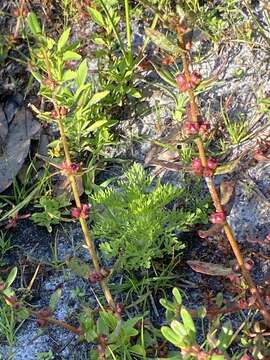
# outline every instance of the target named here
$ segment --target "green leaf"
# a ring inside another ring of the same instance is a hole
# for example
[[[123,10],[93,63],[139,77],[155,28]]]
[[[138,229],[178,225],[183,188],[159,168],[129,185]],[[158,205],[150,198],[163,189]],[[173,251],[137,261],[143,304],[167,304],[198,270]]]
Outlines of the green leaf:
[[[152,42],[160,48],[165,51],[176,56],[177,55],[181,52],[181,50],[179,46],[178,46],[176,42],[174,42],[167,37],[162,33],[157,30],[151,28],[147,28],[145,31],[147,36],[151,39]]]
[[[73,257],[67,261],[67,265],[70,269],[71,271],[80,276],[87,279],[90,273],[90,267],[85,263],[79,259],[75,257]]]
[[[88,106],[91,106],[97,103],[107,96],[110,92],[111,91],[106,90],[105,91],[99,92],[93,95],[89,102]]]
[[[185,307],[181,307],[180,313],[181,315],[182,320],[184,324],[185,329],[188,331],[188,334],[192,340],[193,342],[195,339],[196,329],[192,318],[190,314]]]
[[[152,62],[152,64],[155,69],[157,73],[161,78],[163,80],[170,85],[175,88],[177,88],[177,84],[175,78],[169,71],[162,69],[158,67],[154,64]]]
[[[170,328],[166,326],[162,326],[161,328],[161,332],[165,339],[167,340],[173,344],[177,347],[181,348],[185,348],[185,343],[183,337],[180,337],[179,334],[177,334]]]
[[[6,281],[5,282],[5,287],[8,288],[11,286],[15,279],[17,275],[17,267],[14,267],[10,272]]]
[[[175,312],[175,308],[174,304],[166,299],[163,299],[163,298],[159,300],[160,304],[166,309],[170,311]]]
[[[105,26],[105,24],[102,14],[97,10],[92,7],[88,7],[88,11],[93,20],[99,25],[103,27]]]
[[[87,60],[85,59],[80,65],[77,71],[76,81],[79,88],[82,84],[83,86],[87,78],[88,73],[88,69]]]
[[[187,329],[185,329],[185,326],[183,324],[176,320],[173,320],[171,323],[171,327],[174,332],[179,336],[187,337],[188,335]]]
[[[182,304],[182,297],[180,292],[177,288],[173,288],[172,292],[175,298],[176,302],[180,305]]]
[[[30,12],[27,18],[27,22],[30,29],[33,35],[36,36],[39,34],[43,33],[42,32],[37,16],[32,12]]]
[[[65,46],[69,38],[70,33],[71,29],[72,28],[67,28],[62,34],[59,39],[57,44],[57,48],[58,52],[61,52],[62,50]]]
[[[230,346],[233,336],[233,332],[232,325],[230,321],[227,321],[222,327],[222,328],[218,341],[218,348],[223,351],[226,351],[229,346]]]
[[[107,120],[100,120],[98,121],[97,121],[92,125],[88,128],[88,131],[93,131],[102,126],[108,122]]]
[[[68,70],[64,72],[62,79],[63,82],[68,81],[75,79],[77,74],[75,73],[77,72],[70,70]]]
[[[211,360],[224,360],[227,358],[223,355],[219,355],[215,354],[211,356]]]
[[[49,307],[53,312],[55,311],[59,300],[62,294],[62,292],[61,288],[59,288],[51,295],[49,303]]]
[[[134,345],[130,347],[130,351],[136,354],[140,355],[144,357],[146,357],[146,352],[143,346],[139,344],[135,344],[137,345]]]
[[[137,90],[133,88],[134,89],[130,89],[127,93],[129,95],[135,98],[139,98],[138,99],[142,97],[141,93]]]
[[[80,55],[77,53],[73,51],[68,50],[64,52],[63,57],[63,61],[79,61],[81,59],[81,55]]]

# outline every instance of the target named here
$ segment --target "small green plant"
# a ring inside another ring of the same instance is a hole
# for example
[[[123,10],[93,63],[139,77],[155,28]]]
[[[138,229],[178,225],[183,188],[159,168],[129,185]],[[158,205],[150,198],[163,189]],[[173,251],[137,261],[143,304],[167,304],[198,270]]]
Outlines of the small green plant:
[[[185,245],[179,233],[190,230],[194,224],[202,221],[205,215],[205,209],[200,208],[189,210],[182,208],[176,210],[172,208],[171,203],[176,200],[181,201],[184,196],[184,190],[168,184],[161,184],[159,180],[155,182],[153,177],[146,174],[143,168],[140,164],[135,163],[124,175],[123,180],[119,180],[114,188],[112,187],[101,190],[94,194],[91,198],[95,206],[93,231],[95,236],[104,240],[100,247],[106,256],[110,258],[116,257],[119,268],[132,269],[140,269],[150,268],[152,261],[183,249]]]
[[[216,329],[212,329],[207,338],[200,346],[197,341],[195,324],[187,308],[183,306],[181,294],[177,288],[174,288],[172,292],[173,294],[173,302],[166,299],[161,299],[160,302],[162,306],[166,309],[166,318],[170,325],[168,326],[162,326],[161,331],[164,337],[171,343],[180,350],[183,359],[191,360],[195,359],[216,360],[224,360],[228,359],[228,355],[226,351],[231,344],[234,333],[230,322],[223,323],[218,339],[215,338]]]
[[[39,200],[39,204],[35,206],[44,210],[40,212],[32,213],[31,220],[41,226],[45,226],[50,233],[52,230],[52,226],[60,223],[63,219],[63,213],[69,214],[69,212],[64,210],[70,205],[70,201],[67,200],[65,194],[54,198],[47,196],[42,196]]]
[[[153,347],[157,344],[157,338],[161,337],[160,333],[150,326],[144,326],[143,318],[140,316],[135,317],[125,320],[121,318],[121,313],[123,309],[120,303],[118,306],[119,310],[118,314],[113,314],[103,309],[96,314],[91,310],[86,308],[80,316],[80,322],[86,341],[97,344],[96,349],[91,351],[90,360],[107,359],[125,359],[129,360],[136,359],[146,359],[147,352],[152,351]]]
[[[11,243],[11,236],[10,236],[6,233],[2,231],[0,231],[0,268],[6,265],[5,256],[14,246]]]

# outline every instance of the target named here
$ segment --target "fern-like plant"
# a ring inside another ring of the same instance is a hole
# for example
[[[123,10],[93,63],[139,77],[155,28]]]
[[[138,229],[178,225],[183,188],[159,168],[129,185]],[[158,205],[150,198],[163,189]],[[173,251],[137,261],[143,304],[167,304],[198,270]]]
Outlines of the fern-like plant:
[[[142,166],[136,163],[124,174],[122,181],[118,180],[115,187],[109,187],[104,190],[100,190],[92,196],[92,200],[94,207],[94,221],[93,232],[95,236],[103,240],[100,247],[103,253],[109,258],[115,257],[120,268],[129,270],[141,268],[142,269],[149,268],[153,259],[161,258],[168,254],[171,254],[184,248],[183,240],[179,236],[180,232],[189,230],[191,225],[200,222],[205,215],[205,209],[196,209],[193,211],[188,211],[183,208],[175,210],[170,206],[174,200],[184,199],[185,191],[172,185],[166,184],[162,184],[151,176],[147,175]]]

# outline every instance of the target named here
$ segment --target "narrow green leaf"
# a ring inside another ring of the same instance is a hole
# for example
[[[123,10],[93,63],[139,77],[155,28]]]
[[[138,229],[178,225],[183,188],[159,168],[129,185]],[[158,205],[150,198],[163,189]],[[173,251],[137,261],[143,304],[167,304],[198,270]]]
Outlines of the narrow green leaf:
[[[241,159],[241,157],[238,158],[227,163],[223,165],[218,166],[216,169],[214,174],[216,175],[220,175],[227,174],[233,172],[238,165]]]
[[[161,328],[161,332],[165,339],[167,340],[176,346],[176,347],[183,348],[185,347],[185,343],[183,337],[182,337],[177,334],[170,328],[166,326],[162,326]]]
[[[232,325],[230,321],[227,321],[222,327],[222,328],[218,341],[218,348],[223,351],[226,351],[229,346],[230,346],[233,336],[234,333],[233,332]]]
[[[65,46],[69,38],[70,33],[71,29],[72,28],[67,28],[62,34],[59,39],[57,45],[57,49],[60,53],[62,50]]]
[[[102,15],[100,12],[92,7],[88,7],[88,11],[93,20],[99,25],[102,26],[104,26],[105,23]]]
[[[58,303],[62,294],[62,292],[61,288],[59,288],[51,295],[49,303],[49,308],[54,312],[56,309]]]
[[[188,336],[188,333],[183,324],[176,320],[173,320],[171,323],[171,327],[172,329],[177,335],[185,337]]]
[[[91,106],[97,103],[107,96],[110,92],[108,90],[104,90],[106,91],[99,92],[93,95],[88,105]]]
[[[75,73],[77,72],[70,70],[68,70],[64,72],[62,79],[63,82],[68,81],[75,79],[77,74]]]
[[[181,315],[182,320],[184,324],[184,326],[187,331],[190,338],[194,341],[195,339],[196,329],[192,318],[190,314],[185,307],[181,307],[180,313]]]
[[[77,71],[76,81],[78,86],[83,86],[87,78],[88,73],[88,69],[87,60],[85,59],[80,65]]]
[[[73,51],[68,50],[64,52],[63,57],[63,61],[79,61],[81,59],[81,55],[80,55],[77,53]]]
[[[39,34],[43,33],[42,32],[37,16],[32,12],[30,12],[27,18],[27,22],[30,29],[33,35],[36,36]]]
[[[7,288],[11,286],[15,279],[17,275],[17,267],[14,267],[10,272],[7,279],[5,283],[5,287]]]
[[[93,131],[97,129],[102,126],[108,122],[107,120],[101,120],[97,121],[87,129],[90,131]]]
[[[182,297],[180,292],[177,288],[173,288],[172,292],[175,298],[176,302],[180,305],[182,304]]]
[[[150,38],[153,43],[163,50],[167,52],[176,56],[177,55],[181,52],[180,47],[176,44],[178,43],[174,42],[167,37],[162,33],[157,30],[149,28],[148,27],[145,31],[147,36]]]
[[[159,68],[154,64],[152,64],[154,67],[157,73],[161,78],[163,80],[170,85],[175,88],[177,88],[177,84],[174,77],[169,71]]]

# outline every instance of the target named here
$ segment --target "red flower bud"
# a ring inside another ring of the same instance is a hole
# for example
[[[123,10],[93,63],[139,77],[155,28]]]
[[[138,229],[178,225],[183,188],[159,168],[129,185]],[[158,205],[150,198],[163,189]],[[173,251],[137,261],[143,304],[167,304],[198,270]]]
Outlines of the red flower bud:
[[[57,111],[56,110],[52,110],[54,111],[51,111],[51,116],[53,119],[57,119],[58,115]]]
[[[216,212],[212,214],[211,213],[209,220],[210,218],[210,221],[214,224],[223,224],[226,220],[226,216],[224,212]]]
[[[251,271],[253,269],[254,265],[254,261],[250,259],[247,259],[244,263],[244,267],[245,265],[246,270]]]
[[[76,174],[80,169],[80,165],[76,163],[67,164],[67,163],[65,160],[60,166],[61,169],[64,174],[68,175],[72,174]]]
[[[91,282],[93,284],[100,282],[103,278],[103,276],[98,272],[95,271],[91,272],[88,278],[89,282]]]
[[[121,315],[122,315],[124,311],[124,304],[120,303],[117,303],[115,309],[115,313]]]
[[[102,334],[98,336],[98,341],[101,345],[106,346],[108,342],[108,336],[103,334]]]
[[[28,16],[29,12],[29,11],[26,7],[23,11],[23,16],[26,17]]]
[[[176,76],[176,81],[178,86],[182,86],[186,83],[186,79],[184,75],[184,74],[180,74]]]
[[[270,233],[266,236],[265,240],[270,242]]]
[[[20,9],[19,8],[15,8],[13,11],[13,16],[18,17],[20,16]]]
[[[239,303],[238,301],[239,307],[241,309],[246,309],[248,306],[248,302],[244,299],[239,299]]]
[[[215,159],[210,157],[210,158],[207,159],[207,161],[206,165],[208,169],[214,170],[216,169],[218,165],[218,161]]]
[[[68,111],[68,109],[64,107],[61,107],[59,111],[60,115],[63,117],[67,115]]]
[[[71,211],[71,216],[74,218],[79,218],[81,215],[81,208],[75,207],[76,208],[72,208]]]
[[[191,82],[193,86],[196,86],[201,82],[202,78],[202,76],[197,72],[195,71],[191,73],[190,78],[190,82]]]
[[[203,167],[200,159],[198,158],[194,158],[192,161],[192,167],[194,171],[198,171],[202,169]]]
[[[185,134],[190,135],[195,135],[199,132],[200,126],[198,123],[194,122],[186,122],[183,129]]]
[[[87,219],[88,218],[91,206],[92,205],[87,204],[83,204],[81,210],[81,216],[83,219]]]
[[[199,134],[200,134],[204,136],[207,136],[209,132],[209,129],[210,127],[208,123],[202,123],[201,125],[200,123]]]

